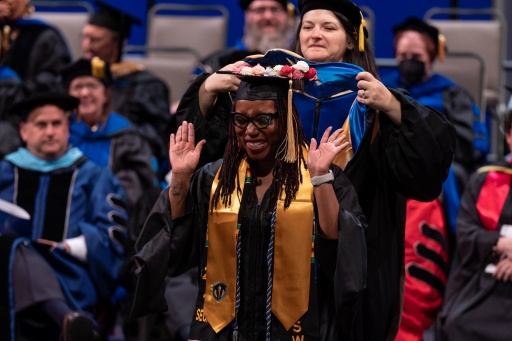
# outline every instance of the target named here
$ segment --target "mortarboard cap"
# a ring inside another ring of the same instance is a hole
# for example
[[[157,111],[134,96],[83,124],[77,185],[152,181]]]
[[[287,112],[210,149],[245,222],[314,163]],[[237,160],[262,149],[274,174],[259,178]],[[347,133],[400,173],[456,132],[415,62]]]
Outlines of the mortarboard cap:
[[[79,104],[79,100],[75,97],[63,93],[57,92],[41,92],[43,93],[38,93],[27,98],[14,104],[9,110],[10,113],[18,115],[22,121],[26,121],[30,113],[36,109],[45,105],[52,104],[67,112],[77,108]]]
[[[141,25],[142,21],[138,17],[137,13],[132,13],[130,10],[130,5],[110,0],[97,1],[94,2],[99,6],[98,10],[89,17],[88,24],[106,28],[119,33],[121,40],[129,38],[131,31],[131,27],[133,23]]]
[[[217,73],[226,73],[235,74],[241,77],[241,82],[235,96],[235,100],[275,100],[281,98],[286,99],[288,108],[286,120],[287,124],[286,129],[286,139],[278,150],[278,154],[284,162],[290,163],[297,161],[299,148],[297,137],[297,128],[293,118],[292,104],[293,88],[293,80],[316,80],[316,70],[308,65],[305,61],[301,60],[292,65],[291,58],[295,56],[300,57],[292,52],[285,50],[270,50],[264,55],[247,56],[247,64],[235,68],[231,71],[217,71]],[[277,64],[275,61],[284,62],[284,64]]]
[[[366,22],[359,7],[355,3],[350,0],[299,0],[298,5],[299,11],[302,17],[306,12],[317,9],[321,9],[328,10],[339,13],[346,17],[358,31],[359,49],[362,53],[364,50],[364,37],[368,37],[368,32],[366,28]]]
[[[67,66],[61,70],[61,80],[63,85],[65,89],[68,89],[72,81],[76,78],[82,76],[91,76],[101,81],[105,86],[109,86],[112,82],[112,77],[109,64],[98,57],[93,57],[91,60],[82,58],[71,64]]]
[[[288,94],[289,86],[288,78],[280,77],[272,77],[250,76],[242,76],[241,82],[235,96],[235,100],[275,100],[279,98],[287,98]]]
[[[431,39],[434,43],[437,54],[442,61],[444,60],[445,50],[445,39],[443,35],[439,31],[437,28],[416,17],[410,17],[398,25],[392,27],[393,34],[396,35],[399,33],[407,31],[415,31],[424,34]]]

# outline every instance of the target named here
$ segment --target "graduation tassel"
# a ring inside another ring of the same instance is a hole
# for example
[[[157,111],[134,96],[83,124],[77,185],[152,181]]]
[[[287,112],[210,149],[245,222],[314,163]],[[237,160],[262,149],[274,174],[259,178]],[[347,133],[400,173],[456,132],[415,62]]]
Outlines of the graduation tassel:
[[[91,59],[91,73],[94,78],[100,79],[105,78],[105,62],[98,57],[96,56]]]
[[[10,50],[11,46],[11,28],[9,25],[5,25],[2,30],[2,47],[3,53],[7,53]]]
[[[359,50],[360,52],[364,52],[364,38],[365,40],[364,31],[364,27],[366,27],[366,22],[364,18],[362,13],[360,11],[361,18],[361,22],[359,28],[359,38],[358,36],[359,44]]]
[[[295,133],[295,129],[293,120],[292,99],[293,93],[292,84],[293,82],[291,78],[289,81],[288,99],[287,122],[286,147],[285,153],[283,161],[290,163],[294,163],[297,159],[297,151]]]
[[[446,46],[446,39],[444,35],[443,34],[439,34],[438,37],[438,57],[441,62],[444,62],[445,60]]]

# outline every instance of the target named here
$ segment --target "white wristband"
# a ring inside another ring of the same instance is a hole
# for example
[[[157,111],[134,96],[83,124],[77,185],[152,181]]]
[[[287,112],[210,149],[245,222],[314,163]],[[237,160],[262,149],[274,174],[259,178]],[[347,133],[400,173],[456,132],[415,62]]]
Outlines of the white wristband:
[[[319,176],[315,176],[311,178],[311,182],[313,186],[319,186],[319,185],[333,180],[334,178],[334,176],[331,169],[327,174]]]

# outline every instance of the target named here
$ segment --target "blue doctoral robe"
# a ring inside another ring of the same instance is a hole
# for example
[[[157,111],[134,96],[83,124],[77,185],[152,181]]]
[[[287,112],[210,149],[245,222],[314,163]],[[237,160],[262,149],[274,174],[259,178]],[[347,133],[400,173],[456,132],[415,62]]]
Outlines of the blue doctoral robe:
[[[487,129],[480,119],[481,114],[480,110],[474,101],[464,89],[445,76],[438,74],[433,74],[427,81],[413,85],[406,85],[401,82],[398,70],[392,70],[382,76],[382,81],[386,86],[396,88],[403,88],[407,90],[411,97],[418,101],[422,105],[431,107],[444,114],[454,126],[456,130],[456,149],[454,157],[454,162],[461,165],[467,174],[459,175],[457,176],[462,177],[461,181],[465,182],[470,173],[472,172],[483,163],[484,157],[489,151],[489,138]]]
[[[156,185],[157,179],[154,164],[155,160],[149,144],[126,118],[116,113],[110,113],[106,121],[98,124],[94,129],[82,121],[78,121],[74,114],[70,128],[70,144],[80,149],[89,160],[102,167],[109,167],[122,185],[130,204],[134,204],[146,189]]]
[[[31,217],[30,223],[10,226],[11,243],[5,243],[2,235],[2,249],[0,257],[0,287],[5,289],[6,296],[1,296],[0,303],[0,331],[0,338],[14,335],[14,324],[15,316],[12,287],[12,264],[16,247],[22,243],[34,249],[32,241],[41,238],[60,242],[67,239],[83,236],[87,247],[87,258],[86,262],[59,248],[49,251],[39,251],[41,255],[55,271],[63,292],[71,309],[82,309],[94,307],[100,299],[110,299],[117,286],[117,279],[124,261],[124,249],[123,244],[126,234],[127,214],[125,210],[124,195],[121,186],[110,170],[96,165],[86,159],[78,149],[72,147],[62,158],[50,162],[37,158],[25,149],[21,148],[16,152],[9,154],[0,164],[0,198],[18,205],[27,211]],[[1,234],[7,232],[0,229]]]

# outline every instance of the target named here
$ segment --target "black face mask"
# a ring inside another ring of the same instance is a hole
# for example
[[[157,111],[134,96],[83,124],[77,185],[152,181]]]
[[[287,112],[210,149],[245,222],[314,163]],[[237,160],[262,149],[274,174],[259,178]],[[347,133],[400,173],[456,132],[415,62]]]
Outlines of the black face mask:
[[[400,62],[398,66],[399,71],[401,76],[401,79],[405,85],[414,85],[420,83],[423,79],[426,73],[425,68],[425,63],[418,60],[407,59]]]

